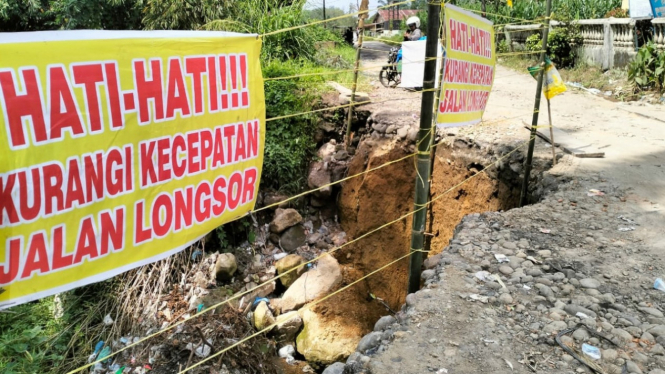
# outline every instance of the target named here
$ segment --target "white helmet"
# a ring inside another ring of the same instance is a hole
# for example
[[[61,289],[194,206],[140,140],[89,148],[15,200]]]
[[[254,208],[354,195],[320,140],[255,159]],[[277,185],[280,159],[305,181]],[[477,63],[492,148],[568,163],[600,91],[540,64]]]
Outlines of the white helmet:
[[[413,17],[408,18],[406,22],[407,26],[409,26],[413,24],[415,24],[416,28],[420,28],[420,18],[416,16],[411,16]]]

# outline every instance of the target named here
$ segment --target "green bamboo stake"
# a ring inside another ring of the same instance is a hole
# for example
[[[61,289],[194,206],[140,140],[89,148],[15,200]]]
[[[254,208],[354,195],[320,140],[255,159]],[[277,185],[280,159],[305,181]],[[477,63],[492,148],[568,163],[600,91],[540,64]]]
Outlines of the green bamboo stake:
[[[432,128],[434,98],[435,94],[433,89],[436,78],[436,60],[439,44],[438,32],[440,21],[440,11],[441,5],[440,1],[429,1],[428,6],[428,22],[426,48],[426,60],[424,68],[423,93],[422,92],[420,126],[418,136],[417,170],[415,190],[414,207],[415,212],[412,225],[411,251],[409,271],[408,293],[419,291],[421,270],[424,257],[424,234],[427,215],[427,205],[430,183],[430,163]]]

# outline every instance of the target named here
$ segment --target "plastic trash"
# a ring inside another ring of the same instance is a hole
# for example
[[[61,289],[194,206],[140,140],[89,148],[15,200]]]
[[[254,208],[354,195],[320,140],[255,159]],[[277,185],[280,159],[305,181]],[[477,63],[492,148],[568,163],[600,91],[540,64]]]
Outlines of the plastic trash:
[[[115,321],[111,318],[110,314],[108,314],[104,317],[103,322],[104,324],[108,326],[113,324],[114,322]]]
[[[281,259],[287,256],[287,253],[278,253],[274,255],[273,256],[274,260],[276,261]]]
[[[105,346],[107,347],[104,347],[97,358],[97,361],[102,361],[100,362],[105,363],[109,360],[104,360],[105,358],[109,356],[111,352],[111,348],[109,346]]]
[[[506,263],[511,261],[505,256],[506,255],[501,254],[494,254],[495,259],[499,262],[497,263]]]
[[[620,227],[619,226],[618,231],[623,232],[634,231],[635,229],[635,227]]]
[[[604,196],[605,194],[604,192],[596,189],[590,189],[587,194],[587,196],[591,197],[592,196]]]
[[[202,255],[203,254],[201,250],[197,249],[192,253],[191,257],[192,261],[197,261]]]
[[[665,283],[661,278],[657,278],[654,283],[654,288],[661,291],[665,292]]]
[[[601,356],[600,349],[594,346],[589,345],[587,344],[583,344],[582,346],[582,350],[585,355],[591,358],[596,360],[600,360]]]
[[[200,313],[203,309],[204,308],[204,304],[202,303],[198,305],[197,308],[197,313]]]
[[[96,345],[95,347],[94,354],[97,355],[102,349],[104,345],[104,341],[99,341]]]
[[[581,312],[577,312],[576,315],[578,317],[584,319],[590,318],[589,316]]]
[[[119,368],[115,373],[116,374],[122,374],[125,368],[125,366],[123,366]]]

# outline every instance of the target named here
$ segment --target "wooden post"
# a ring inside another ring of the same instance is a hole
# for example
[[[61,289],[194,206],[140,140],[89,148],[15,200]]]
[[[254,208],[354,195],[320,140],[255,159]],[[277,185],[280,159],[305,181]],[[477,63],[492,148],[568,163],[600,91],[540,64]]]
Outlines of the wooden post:
[[[325,0],[323,0],[323,19],[325,22],[326,18],[326,7]],[[324,22],[323,24],[324,28],[327,28],[327,24]]]
[[[433,90],[436,78],[436,59],[439,46],[438,42],[441,4],[439,0],[431,0],[428,4],[428,20],[426,50],[426,59],[424,67],[423,92],[421,101],[420,124],[417,143],[418,145],[414,207],[415,212],[413,216],[411,245],[410,249],[412,253],[410,257],[408,293],[416,292],[420,287],[420,278],[422,265],[424,257],[424,234],[426,222],[430,181],[430,163],[433,116],[433,109],[435,92]]]
[[[362,0],[359,11],[358,28],[359,29],[358,36],[358,43],[354,68],[354,74],[350,100],[350,104],[348,112],[346,134],[346,146],[350,147],[352,138],[351,133],[351,127],[353,119],[354,104],[357,87],[357,83],[359,71],[359,67],[361,55],[361,49],[363,41],[363,36],[364,20],[367,16],[367,12],[369,3],[369,0]]]
[[[542,50],[540,58],[541,60],[541,68],[537,83],[537,87],[532,120],[528,150],[524,168],[524,177],[520,200],[520,206],[524,206],[527,202],[528,187],[532,165],[533,154],[535,145],[535,140],[537,133],[537,129],[540,105],[545,68],[545,62],[547,46],[547,41],[549,29],[551,12],[551,0],[547,0],[546,11],[546,25],[542,34]]]
[[[550,101],[551,100],[547,99],[548,117],[549,123],[550,137],[552,149],[553,161],[553,166],[557,164],[556,155],[555,144],[553,131],[553,127],[551,113]]]

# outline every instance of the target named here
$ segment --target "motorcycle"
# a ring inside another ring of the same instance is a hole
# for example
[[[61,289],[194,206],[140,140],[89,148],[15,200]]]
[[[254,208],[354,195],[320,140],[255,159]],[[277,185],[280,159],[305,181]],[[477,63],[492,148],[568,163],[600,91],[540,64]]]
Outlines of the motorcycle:
[[[401,55],[399,52],[400,49],[396,47],[392,47],[389,52],[388,65],[384,66],[380,72],[379,77],[381,84],[385,87],[390,88],[394,88],[398,86],[401,82],[401,73],[398,69],[398,64],[401,60]]]

